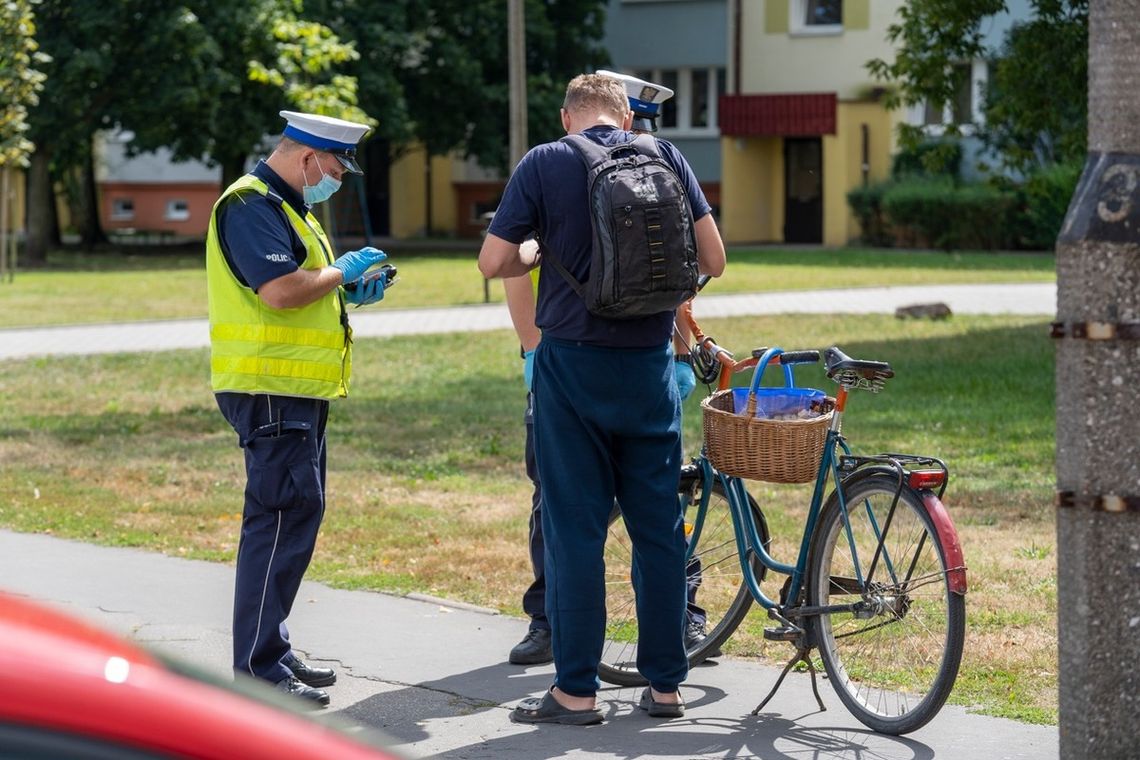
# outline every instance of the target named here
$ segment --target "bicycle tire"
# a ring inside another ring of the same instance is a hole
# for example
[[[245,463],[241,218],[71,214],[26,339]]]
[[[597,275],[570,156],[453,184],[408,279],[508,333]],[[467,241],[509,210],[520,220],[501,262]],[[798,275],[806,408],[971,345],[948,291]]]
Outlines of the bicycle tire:
[[[876,732],[894,735],[909,733],[928,723],[943,706],[954,684],[962,656],[965,630],[965,597],[951,591],[944,547],[918,492],[903,487],[870,585],[860,593],[866,605],[859,612],[839,611],[812,617],[815,643],[834,690],[856,719]],[[833,492],[822,510],[811,546],[808,602],[810,606],[844,605],[856,602],[852,589],[856,556],[864,579],[878,543],[873,532],[872,519],[882,528],[896,491],[897,479],[893,475],[875,474],[844,486],[855,551],[851,549],[837,494]]]
[[[691,561],[688,575],[697,586],[696,601],[706,612],[706,637],[686,653],[691,668],[714,654],[738,627],[751,607],[753,599],[744,581],[727,496],[719,479],[714,477],[707,510],[698,546],[694,548],[693,559],[700,561],[699,568]],[[606,606],[607,614],[606,631],[598,677],[608,683],[624,686],[639,686],[648,683],[636,669],[637,647],[637,622],[631,578],[632,546],[619,511],[614,509],[605,548]],[[699,484],[682,482],[678,496],[690,505],[686,512],[694,512],[700,496]],[[764,545],[769,543],[767,526],[756,500],[749,494],[748,505]],[[753,569],[759,582],[766,570],[757,558],[752,557]],[[686,514],[686,529],[691,529],[692,514]]]

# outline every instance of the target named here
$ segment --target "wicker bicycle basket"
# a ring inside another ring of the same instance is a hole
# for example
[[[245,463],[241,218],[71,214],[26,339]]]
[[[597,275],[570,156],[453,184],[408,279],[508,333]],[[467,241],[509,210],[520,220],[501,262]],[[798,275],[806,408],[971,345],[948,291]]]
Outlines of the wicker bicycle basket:
[[[815,479],[822,454],[828,428],[833,417],[834,399],[826,398],[825,413],[813,418],[786,420],[757,417],[750,413],[735,414],[732,389],[715,392],[701,402],[706,453],[713,466],[725,474],[737,477],[776,483],[804,483]]]

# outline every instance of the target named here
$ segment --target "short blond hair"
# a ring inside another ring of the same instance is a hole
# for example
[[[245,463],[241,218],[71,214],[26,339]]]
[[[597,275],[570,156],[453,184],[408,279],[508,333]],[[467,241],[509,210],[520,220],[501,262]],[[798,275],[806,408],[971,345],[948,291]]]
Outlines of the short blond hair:
[[[569,82],[562,107],[569,112],[591,110],[612,115],[620,122],[630,110],[624,86],[615,79],[603,75],[593,74],[583,74],[576,77]]]

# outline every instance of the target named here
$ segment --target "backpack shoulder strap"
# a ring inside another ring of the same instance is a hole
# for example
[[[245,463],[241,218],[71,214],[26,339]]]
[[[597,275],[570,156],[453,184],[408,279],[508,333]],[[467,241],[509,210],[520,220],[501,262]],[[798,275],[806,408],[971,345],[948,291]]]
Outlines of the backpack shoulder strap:
[[[566,281],[578,296],[584,300],[583,286],[564,266],[557,257],[551,254],[542,241],[540,236],[536,235],[536,240],[539,246],[539,250],[543,260],[550,263],[554,268]]]
[[[567,134],[559,140],[573,147],[584,162],[588,170],[609,159],[610,155],[609,149],[580,134]]]
[[[636,149],[638,153],[654,158],[659,159],[663,158],[657,139],[653,136],[649,134],[639,134],[627,145]]]

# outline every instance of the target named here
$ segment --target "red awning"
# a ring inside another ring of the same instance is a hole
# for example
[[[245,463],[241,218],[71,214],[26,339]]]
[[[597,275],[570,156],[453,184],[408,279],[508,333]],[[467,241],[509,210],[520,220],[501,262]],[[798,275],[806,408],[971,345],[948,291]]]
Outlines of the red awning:
[[[837,98],[835,93],[795,93],[787,94],[726,95],[720,97],[718,119],[722,136],[815,136],[836,133],[836,110]]]

